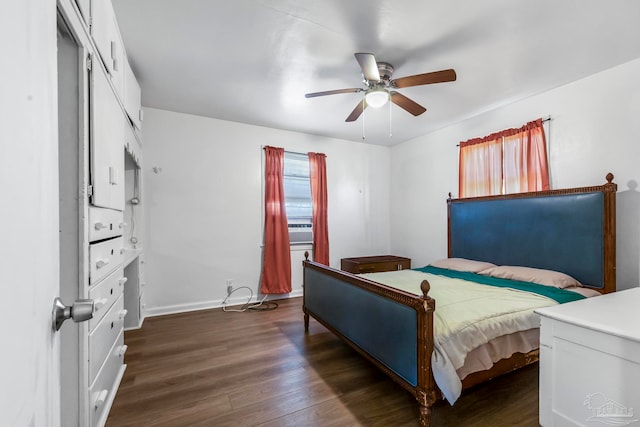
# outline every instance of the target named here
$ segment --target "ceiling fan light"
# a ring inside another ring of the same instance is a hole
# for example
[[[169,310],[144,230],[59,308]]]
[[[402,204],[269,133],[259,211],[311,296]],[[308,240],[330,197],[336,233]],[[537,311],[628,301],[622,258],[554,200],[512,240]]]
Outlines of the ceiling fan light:
[[[373,108],[379,108],[386,104],[389,99],[389,93],[383,89],[373,90],[366,93],[365,98],[367,105]]]

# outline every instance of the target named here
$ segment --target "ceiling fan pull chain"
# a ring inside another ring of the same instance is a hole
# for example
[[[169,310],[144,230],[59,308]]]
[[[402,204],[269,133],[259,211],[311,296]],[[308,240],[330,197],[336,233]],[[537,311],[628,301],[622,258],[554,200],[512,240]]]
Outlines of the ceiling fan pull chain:
[[[362,117],[362,140],[365,140],[365,117],[366,113],[365,108],[365,99],[363,96],[362,101],[362,107],[363,112]]]
[[[389,106],[389,137],[392,138],[392,109],[391,102],[388,102]]]

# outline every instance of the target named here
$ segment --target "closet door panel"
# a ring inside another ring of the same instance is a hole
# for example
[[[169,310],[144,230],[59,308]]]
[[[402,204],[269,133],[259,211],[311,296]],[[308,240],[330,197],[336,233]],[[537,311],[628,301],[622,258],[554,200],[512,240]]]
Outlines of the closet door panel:
[[[110,0],[91,0],[91,35],[98,49],[99,54],[109,74],[113,73],[113,64],[111,58],[111,47],[113,30],[112,27],[114,11]]]
[[[124,132],[122,111],[114,94],[102,70],[97,67],[92,73],[91,101],[91,130],[90,153],[90,172],[93,191],[91,202],[94,206],[124,210]]]
[[[130,119],[134,126],[139,130],[141,129],[141,119],[142,115],[141,110],[141,90],[138,82],[128,61],[125,59],[124,82],[124,87],[125,91],[124,104],[125,108]]]
[[[112,31],[110,46],[110,57],[111,69],[110,73],[112,81],[118,95],[122,101],[125,97],[125,88],[124,88],[126,64],[126,53],[117,22],[114,15],[112,17],[111,31]]]
[[[77,4],[83,18],[85,22],[88,25],[90,21],[90,0],[76,0],[76,4]]]
[[[118,113],[115,119],[114,127],[118,136],[111,141],[110,148],[110,155],[114,163],[118,164],[117,182],[111,186],[111,208],[121,211],[125,210],[125,158],[126,128],[130,126],[120,106],[118,104]]]
[[[91,12],[92,18],[91,33],[103,62],[112,81],[121,98],[123,93],[124,85],[124,72],[125,66],[124,62],[125,54],[124,48],[112,4],[110,0],[91,0]]]

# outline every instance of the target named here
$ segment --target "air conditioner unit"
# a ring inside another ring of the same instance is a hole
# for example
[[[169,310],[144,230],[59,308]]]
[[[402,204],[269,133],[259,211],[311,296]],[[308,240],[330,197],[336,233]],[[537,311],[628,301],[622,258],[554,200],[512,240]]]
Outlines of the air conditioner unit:
[[[304,224],[306,225],[298,224],[292,225],[290,224],[288,228],[289,232],[290,244],[309,244],[313,242],[313,238],[312,229],[310,224]]]

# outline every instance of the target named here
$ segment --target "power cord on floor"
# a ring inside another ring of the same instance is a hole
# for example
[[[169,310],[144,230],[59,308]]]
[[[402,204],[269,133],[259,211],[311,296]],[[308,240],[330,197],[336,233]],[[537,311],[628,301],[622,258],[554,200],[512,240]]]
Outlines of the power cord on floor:
[[[259,302],[255,303],[250,303],[253,298],[253,290],[246,286],[239,286],[241,287],[234,288],[225,298],[222,303],[222,307],[223,311],[228,312],[244,312],[248,310],[262,311],[266,311],[275,310],[278,306],[277,302],[269,301],[265,301],[267,294]],[[231,309],[227,308],[227,302],[230,296],[239,289],[248,289],[250,293],[249,297],[246,303],[242,305],[240,309]]]

